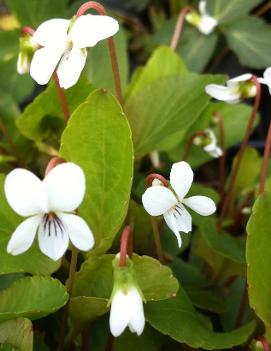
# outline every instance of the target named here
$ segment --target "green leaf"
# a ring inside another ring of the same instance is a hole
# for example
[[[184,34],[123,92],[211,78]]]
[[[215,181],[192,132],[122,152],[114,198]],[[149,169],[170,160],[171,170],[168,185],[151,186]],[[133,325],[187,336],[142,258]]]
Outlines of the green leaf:
[[[70,302],[70,313],[72,317],[83,322],[95,320],[96,319],[107,312],[109,310],[108,301],[107,299],[94,297],[79,296],[77,297],[73,297]]]
[[[89,49],[87,64],[86,63],[87,71],[87,75],[90,81],[98,88],[105,88],[109,90],[113,93],[115,93],[114,77],[113,75],[111,61],[108,49],[108,44],[106,40],[103,40],[94,47]],[[128,78],[128,59],[127,42],[126,35],[122,27],[119,32],[114,36],[114,40],[115,44],[118,63],[121,82],[121,86],[124,93]]]
[[[270,40],[271,32],[271,26],[264,22],[262,19],[250,16],[244,18],[227,25],[224,29],[227,41],[229,46],[235,53],[238,57],[241,64],[249,67],[258,68],[264,68],[268,67],[271,63],[271,48],[269,44]]]
[[[147,304],[145,310],[146,318],[151,325],[153,327],[162,333],[168,335],[175,340],[181,343],[184,343],[194,348],[201,348],[206,350],[229,349],[235,346],[245,343],[252,334],[257,324],[253,321],[236,330],[231,331],[231,332],[219,333],[214,332],[206,327],[199,315],[195,310],[191,302],[183,289],[180,289],[176,297],[168,300],[157,302],[151,302]]]
[[[235,197],[239,198],[242,193],[247,190],[253,189],[256,184],[257,179],[260,173],[261,167],[261,159],[257,150],[253,148],[247,147],[242,158],[237,178],[235,183],[234,192]],[[232,168],[234,168],[236,161],[235,157]]]
[[[152,54],[147,63],[146,66],[140,68],[140,71],[137,70],[134,74],[130,85],[127,94],[127,98],[141,90],[146,86],[162,77],[166,77],[179,74],[187,73],[187,69],[184,63],[180,57],[169,47],[165,46],[161,46],[156,49]],[[161,66],[163,68],[161,71]]]
[[[139,256],[134,254],[133,259],[135,274],[136,278],[146,300],[159,300],[166,299],[175,295],[178,289],[178,282],[173,276],[171,270],[166,266],[162,266],[159,261],[147,256]],[[114,255],[105,255],[97,257],[89,257],[83,264],[80,270],[76,275],[74,288],[73,291],[73,296],[79,296],[98,297],[108,299],[111,295],[113,284],[112,260],[114,259]]]
[[[168,143],[172,147],[178,143],[180,139],[189,128],[199,117],[201,113],[208,104],[209,98],[204,90],[205,85],[211,82],[217,81],[221,81],[221,77],[207,75],[205,76],[200,76],[192,74],[186,74],[179,76],[165,77],[148,85],[146,88],[141,90],[129,98],[125,104],[125,108],[132,130],[136,157],[141,157],[151,151],[156,149],[160,150],[168,147]]]
[[[173,296],[175,296],[179,288],[179,285],[176,279],[173,275],[171,270],[166,266],[161,265],[160,262],[155,259],[148,256],[143,256],[133,255],[133,259],[135,270],[135,274],[139,285],[141,289],[146,300],[160,300],[167,299]]]
[[[32,324],[30,320],[23,318],[19,318],[13,320],[7,321],[0,324],[0,344],[8,344],[12,346],[11,350],[26,351],[33,351],[33,335]],[[0,347],[1,351],[3,349]]]
[[[60,104],[56,89],[53,83],[30,104],[26,108],[22,114],[17,120],[17,126],[22,134],[26,137],[32,140],[39,141],[49,136],[50,134],[55,133],[56,128],[61,131],[64,127],[63,114],[62,108]],[[77,108],[79,104],[83,102],[89,94],[95,88],[88,82],[86,78],[82,77],[76,85],[64,92],[67,100],[70,113],[71,113]]]
[[[218,41],[218,36],[216,32],[211,33],[213,34],[207,36],[200,33],[197,28],[194,27],[187,23],[185,23],[176,52],[177,52],[184,61],[187,66],[191,71],[198,72],[202,72],[209,61],[214,51]],[[177,19],[175,18],[165,22],[163,26],[150,38],[156,45],[169,45],[171,41]]]
[[[0,73],[1,77],[0,84],[0,89],[8,93],[18,102],[20,102],[30,95],[34,87],[34,83],[32,79],[29,75],[18,75],[16,67],[17,58],[13,57],[8,59],[7,61],[0,61]]]
[[[242,141],[244,136],[246,127],[251,114],[251,107],[243,104],[234,105],[226,104],[223,102],[211,102],[196,121],[191,127],[184,137],[183,142],[179,144],[179,146],[170,151],[170,157],[175,161],[179,161],[181,156],[184,152],[188,139],[196,132],[211,127],[217,136],[218,144],[220,146],[220,132],[218,127],[213,125],[213,113],[219,111],[223,119],[225,134],[225,145],[227,149]],[[201,165],[212,158],[198,146],[192,146],[191,152],[189,156],[189,163],[195,167]]]
[[[7,253],[6,248],[11,235],[16,228],[24,219],[18,216],[9,206],[6,200],[4,192],[4,182],[5,178],[4,175],[0,175],[0,249],[1,253],[0,258],[0,274],[20,272],[24,272],[32,274],[50,275],[58,269],[60,265],[60,261],[55,262],[43,254],[41,252],[36,243],[26,252],[17,256],[13,256]]]
[[[213,291],[205,289],[193,289],[189,290],[186,290],[186,291],[194,306],[201,309],[212,312],[217,313],[221,313],[226,310],[226,308],[225,299],[220,296]]]
[[[56,311],[66,304],[68,297],[65,287],[57,280],[49,277],[42,277],[37,276],[33,277],[30,277],[19,279],[8,288],[0,292],[0,321],[8,320],[20,317],[26,317],[33,320],[41,318]]]
[[[227,233],[222,231],[220,232],[217,231],[215,221],[210,219],[206,219],[200,226],[200,232],[210,247],[215,250],[218,254],[239,264],[245,264],[245,249],[244,244],[245,244],[243,240],[239,240],[239,238],[235,238],[231,236]]]
[[[200,257],[209,265],[213,272],[213,280],[215,280],[219,277],[220,279],[235,275],[240,275],[245,276],[246,266],[243,264],[238,263],[232,259],[225,257],[228,255],[229,257],[230,253],[226,250],[224,251],[219,245],[215,246],[215,244],[207,241],[203,236],[198,233],[193,237],[192,246],[192,255]]]
[[[259,196],[254,205],[252,210],[252,214],[247,225],[247,244],[246,249],[247,271],[248,290],[250,305],[254,310],[259,318],[263,320],[268,327],[271,325],[271,301],[270,297],[271,281],[271,273],[270,269],[271,259],[271,253],[269,249],[271,244],[270,228],[271,226],[271,196],[270,189],[263,194]]]
[[[191,290],[209,286],[210,284],[209,280],[207,278],[203,273],[202,267],[199,267],[195,265],[191,262],[187,262],[181,259],[182,258],[175,257],[170,263],[170,267],[172,270],[177,279],[181,282],[184,287]]]
[[[6,4],[11,12],[16,15],[17,18],[22,26],[29,26],[36,27],[40,25],[44,21],[53,18],[61,17],[65,16],[65,6],[68,0],[60,0],[53,2],[50,0],[28,0],[23,2],[20,0],[6,0]]]
[[[4,30],[0,31],[0,59],[1,61],[5,61],[9,59],[18,55],[19,47],[19,43],[20,31],[17,29],[13,30],[4,31]]]
[[[98,253],[104,252],[110,247],[115,236],[124,220],[129,202],[131,185],[133,172],[133,150],[130,129],[126,118],[119,104],[111,94],[103,90],[98,90],[91,94],[88,98],[73,114],[70,119],[67,127],[62,136],[60,153],[64,159],[76,163],[83,169],[86,176],[86,195],[82,204],[79,210],[80,215],[88,222],[95,236],[95,247],[93,252]]]
[[[219,25],[221,24],[246,15],[254,8],[259,4],[263,2],[263,0],[212,0],[208,0],[208,12],[219,21]]]

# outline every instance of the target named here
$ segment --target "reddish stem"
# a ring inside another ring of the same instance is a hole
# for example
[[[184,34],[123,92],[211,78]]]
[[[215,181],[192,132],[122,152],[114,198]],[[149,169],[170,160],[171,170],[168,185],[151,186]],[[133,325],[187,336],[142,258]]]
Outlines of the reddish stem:
[[[178,16],[174,32],[171,42],[170,47],[175,51],[180,41],[180,37],[182,32],[184,22],[186,14],[194,9],[190,6],[185,6],[180,12]]]
[[[58,77],[56,71],[53,73],[53,77],[55,84],[55,85],[60,102],[60,103],[62,107],[64,118],[65,123],[67,123],[70,116],[70,114],[68,105],[64,92],[64,88],[63,90],[60,86]]]
[[[26,26],[22,28],[21,31],[21,36],[24,37],[28,34],[31,36],[33,36],[34,33],[34,29],[28,26]]]
[[[225,138],[225,133],[224,122],[220,112],[216,111],[218,112],[214,112],[214,115],[216,119],[220,132],[220,145],[223,153],[220,158],[219,162],[219,166],[220,172],[219,170],[220,178],[220,184],[219,188],[222,199],[224,196],[225,183],[226,175],[226,157]]]
[[[256,84],[256,96],[254,102],[253,108],[246,130],[244,138],[239,151],[236,157],[236,161],[233,169],[231,178],[229,183],[228,190],[225,197],[220,216],[217,226],[220,231],[224,219],[226,216],[232,199],[234,188],[237,178],[243,156],[244,156],[245,150],[248,144],[249,139],[253,129],[259,107],[261,96],[261,87],[257,77],[254,76],[250,79]]]
[[[268,170],[268,166],[271,149],[271,122],[270,122],[267,136],[266,140],[265,145],[263,160],[262,168],[261,173],[259,189],[259,194],[263,193],[265,189],[265,184]]]
[[[121,238],[120,255],[119,266],[126,266],[126,258],[127,254],[130,258],[132,255],[133,248],[133,244],[132,240],[133,234],[130,226],[128,224],[124,229]]]
[[[112,69],[114,78],[116,95],[120,103],[123,104],[123,100],[122,93],[120,76],[118,63],[115,45],[113,37],[109,37],[111,38],[108,38],[108,44],[111,60]],[[100,15],[106,16],[108,14],[107,13],[104,7],[100,4],[94,1],[88,1],[79,8],[77,12],[76,17],[77,18],[85,14],[85,12],[89,10],[89,9],[93,9],[97,11]]]
[[[244,291],[242,297],[242,298],[236,321],[236,323],[235,327],[238,328],[242,325],[242,323],[244,316],[246,308],[246,306],[248,301],[248,297],[247,288],[245,284]]]
[[[46,168],[45,172],[45,176],[47,176],[50,171],[55,167],[58,165],[66,162],[63,158],[59,157],[53,157],[49,162]]]
[[[162,175],[153,173],[149,175],[146,178],[146,186],[148,187],[152,186],[152,184],[153,180],[157,179],[162,182],[165,187],[168,187],[169,183],[168,182]]]
[[[196,137],[200,137],[203,136],[203,138],[206,134],[202,131],[197,131],[199,132],[195,132],[189,139],[186,145],[185,150],[183,155],[182,160],[185,161],[187,160],[190,154],[193,144],[193,142]]]
[[[265,351],[270,351],[269,343],[268,342],[264,336],[262,336],[257,339],[262,343],[263,349]]]

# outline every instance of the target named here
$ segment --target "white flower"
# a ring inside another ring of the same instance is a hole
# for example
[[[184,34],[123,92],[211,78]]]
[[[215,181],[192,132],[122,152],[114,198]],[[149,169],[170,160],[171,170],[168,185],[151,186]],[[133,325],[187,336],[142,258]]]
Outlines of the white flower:
[[[153,186],[148,188],[143,195],[142,198],[143,205],[146,211],[152,216],[158,216],[163,215],[166,222],[170,229],[173,231],[177,238],[179,246],[180,247],[182,242],[179,232],[181,231],[187,233],[192,230],[192,220],[191,216],[184,206],[185,205],[201,215],[206,216],[213,214],[216,210],[215,203],[210,198],[203,196],[193,196],[188,198],[184,198],[191,186],[193,181],[193,172],[189,164],[183,161],[173,164],[170,174],[170,184],[174,191],[174,192],[168,188],[163,186]]]
[[[255,97],[256,93],[256,87],[253,81],[251,81],[252,75],[248,73],[229,80],[226,82],[226,86],[219,85],[215,84],[210,84],[205,87],[206,93],[215,99],[227,102],[233,104],[240,102],[244,98]]]
[[[120,287],[115,291],[113,297],[111,305],[110,316],[109,325],[110,323],[110,329],[113,336],[117,337],[121,335],[127,326],[129,327],[130,331],[137,334],[138,336],[142,334],[145,324],[145,319],[143,305],[143,301],[140,293],[135,286],[131,286],[125,290]]]
[[[218,146],[217,145],[217,141],[216,137],[214,133],[211,129],[207,129],[203,131],[206,136],[199,136],[194,139],[194,144],[200,146],[202,146],[204,151],[206,151],[210,156],[214,158],[218,158],[223,154],[222,149]]]
[[[193,11],[189,12],[186,16],[186,20],[191,24],[198,28],[198,29],[202,34],[207,35],[211,34],[214,30],[217,25],[218,25],[218,21],[213,17],[209,15],[206,9],[206,0],[201,0],[199,3],[199,15],[197,12]]]
[[[88,251],[93,247],[94,243],[93,234],[84,220],[71,212],[75,211],[82,202],[85,192],[85,177],[83,172],[80,167],[72,163],[63,163],[52,169],[42,181],[31,172],[24,169],[16,169],[10,172],[6,178],[4,188],[6,197],[9,204],[15,212],[24,217],[28,217],[16,229],[12,235],[7,247],[7,251],[13,255],[21,254],[30,248],[34,240],[37,230],[39,246],[42,252],[53,260],[57,260],[63,256],[68,247],[70,239],[74,246],[83,251]]]
[[[111,37],[119,30],[118,22],[113,18],[106,16],[88,14],[80,16],[77,20],[53,19],[49,20],[41,24],[37,29],[33,35],[34,40],[42,47],[35,52],[30,69],[30,73],[32,77],[38,84],[43,85],[48,83],[53,73],[57,69],[57,73],[59,80],[60,86],[66,89],[74,85],[78,80],[86,62],[87,54],[86,48],[95,46],[101,40]]]

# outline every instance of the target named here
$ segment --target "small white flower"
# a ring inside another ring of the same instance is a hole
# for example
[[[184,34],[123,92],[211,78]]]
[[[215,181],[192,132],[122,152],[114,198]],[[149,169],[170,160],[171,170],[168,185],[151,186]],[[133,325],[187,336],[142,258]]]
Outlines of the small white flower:
[[[186,16],[186,20],[191,24],[198,28],[198,29],[202,34],[207,35],[211,34],[214,30],[217,25],[218,25],[218,21],[213,17],[209,15],[206,9],[206,0],[201,0],[199,3],[199,15],[197,12],[193,11],[189,12]]]
[[[211,129],[207,129],[203,131],[206,136],[199,136],[194,139],[194,144],[198,146],[202,146],[204,151],[206,151],[210,156],[214,158],[218,158],[223,154],[222,149],[218,146],[217,145],[217,141],[216,137],[214,133]]]
[[[109,322],[112,335],[116,337],[120,336],[127,327],[129,327],[130,331],[137,334],[138,336],[142,334],[145,324],[145,318],[144,314],[143,301],[140,293],[135,286],[131,286],[125,290],[120,287],[115,291],[112,300],[110,314],[110,318]]]
[[[205,87],[206,93],[215,99],[227,102],[233,104],[240,102],[244,98],[256,97],[256,87],[253,81],[251,81],[252,75],[248,73],[229,80],[226,82],[226,86],[219,85],[215,84],[210,84]]]
[[[57,73],[59,80],[60,86],[66,89],[74,85],[78,80],[86,62],[87,54],[86,48],[95,46],[100,41],[110,37],[117,33],[119,26],[116,20],[108,16],[94,15],[83,15],[74,21],[62,19],[53,19],[46,21],[39,26],[33,35],[34,40],[42,47],[35,52],[30,69],[30,73],[32,77],[38,84],[43,85],[48,83],[53,73],[57,69]]]
[[[184,206],[185,205],[201,215],[206,216],[213,214],[216,210],[216,205],[210,198],[203,196],[193,196],[188,198],[184,198],[191,186],[193,181],[193,172],[189,164],[183,161],[182,162],[174,163],[170,173],[170,184],[174,191],[174,192],[168,188],[163,186],[153,186],[148,188],[143,195],[142,198],[143,205],[146,211],[152,216],[158,216],[162,215],[170,229],[173,231],[177,238],[179,246],[180,248],[182,241],[179,232],[181,231],[187,233],[192,230],[192,220],[191,216]]]
[[[94,243],[93,234],[84,220],[71,212],[75,211],[81,203],[84,197],[85,191],[85,177],[81,168],[73,163],[63,163],[52,169],[42,181],[31,172],[24,169],[16,169],[10,172],[6,178],[4,188],[6,197],[9,204],[15,212],[24,217],[28,217],[16,229],[12,235],[7,247],[7,251],[13,255],[18,255],[28,250],[33,243],[37,230],[39,246],[42,252],[53,260],[57,260],[63,256],[67,249],[69,244],[69,239],[78,250],[87,251],[93,247]]]

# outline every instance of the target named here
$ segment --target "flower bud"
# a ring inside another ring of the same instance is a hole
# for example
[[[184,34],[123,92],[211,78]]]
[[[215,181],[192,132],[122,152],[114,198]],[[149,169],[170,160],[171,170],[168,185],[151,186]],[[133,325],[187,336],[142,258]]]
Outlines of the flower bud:
[[[26,36],[20,38],[20,51],[18,56],[17,65],[17,71],[20,75],[21,74],[29,73],[30,69],[30,66],[34,53],[38,48],[38,46],[30,35],[26,35]]]
[[[114,273],[114,284],[112,294],[110,300],[111,307],[110,314],[110,329],[112,334],[116,337],[120,336],[127,327],[129,327],[130,331],[137,334],[138,336],[142,334],[145,324],[145,319],[143,305],[144,297],[136,281],[134,273],[133,262],[126,256],[126,266],[119,266],[119,253],[112,262]]]

